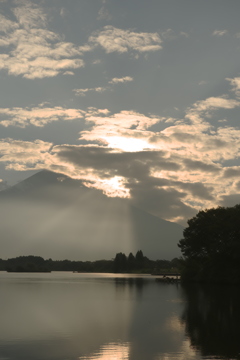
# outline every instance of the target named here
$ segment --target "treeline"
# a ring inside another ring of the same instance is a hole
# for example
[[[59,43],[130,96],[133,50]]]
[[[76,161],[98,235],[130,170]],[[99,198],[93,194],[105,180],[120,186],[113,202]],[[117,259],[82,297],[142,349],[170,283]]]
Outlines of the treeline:
[[[15,258],[11,258],[6,260],[0,259],[0,271],[17,272],[39,272],[62,271],[90,272],[115,273],[145,273],[172,272],[177,272],[181,264],[180,260],[176,258],[170,261],[166,260],[151,260],[144,256],[140,249],[135,256],[131,253],[127,256],[123,253],[117,253],[114,259],[110,260],[84,261],[58,260],[52,260],[51,258],[46,260],[39,256],[20,256]]]
[[[123,253],[117,253],[113,261],[113,273],[149,273],[172,272],[178,272],[181,266],[181,262],[178,258],[174,258],[174,259],[170,261],[166,260],[157,260],[155,261],[150,259],[143,255],[143,253],[140,249],[135,256],[130,252],[128,256]]]

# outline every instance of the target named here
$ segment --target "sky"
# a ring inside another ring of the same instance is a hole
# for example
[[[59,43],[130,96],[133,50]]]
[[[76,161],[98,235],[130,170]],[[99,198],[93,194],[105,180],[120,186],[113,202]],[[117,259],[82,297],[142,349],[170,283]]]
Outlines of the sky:
[[[240,163],[239,159],[240,141],[239,115],[240,97],[240,47],[239,0],[75,0],[42,0],[36,1],[14,0],[0,0],[0,190],[12,185],[43,169],[49,170],[82,180],[87,187],[98,189],[108,196],[130,199],[132,203],[150,213],[167,220],[184,224],[201,209],[219,206],[232,206],[240,201]]]

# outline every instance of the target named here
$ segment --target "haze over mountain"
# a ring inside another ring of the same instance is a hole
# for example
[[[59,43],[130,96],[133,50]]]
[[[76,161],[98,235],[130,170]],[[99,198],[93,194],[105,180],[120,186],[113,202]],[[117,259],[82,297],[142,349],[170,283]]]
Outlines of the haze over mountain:
[[[141,248],[145,255],[152,259],[170,259],[181,255],[176,243],[181,239],[183,229],[180,225],[163,220],[133,206],[129,199],[107,197],[97,190],[88,188],[78,181],[56,173],[44,170],[30,177],[14,186],[0,192],[0,198],[1,258],[13,257],[21,255],[39,255],[45,258],[80,260],[110,259],[115,256],[115,252],[135,252]]]

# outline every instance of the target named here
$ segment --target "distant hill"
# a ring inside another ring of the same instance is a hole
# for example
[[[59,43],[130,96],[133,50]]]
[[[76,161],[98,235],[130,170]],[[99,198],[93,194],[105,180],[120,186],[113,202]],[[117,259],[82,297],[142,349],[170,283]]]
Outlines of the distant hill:
[[[1,235],[0,240],[1,252],[0,257],[4,258],[30,254],[42,256],[46,258],[81,260],[109,259],[119,252],[135,252],[140,249],[151,259],[171,259],[181,255],[176,243],[182,238],[183,228],[178,224],[166,221],[150,214],[131,205],[128,199],[110,198],[104,195],[98,190],[90,189],[83,185],[81,181],[75,180],[63,175],[44,170],[13,186],[0,192],[0,223]]]

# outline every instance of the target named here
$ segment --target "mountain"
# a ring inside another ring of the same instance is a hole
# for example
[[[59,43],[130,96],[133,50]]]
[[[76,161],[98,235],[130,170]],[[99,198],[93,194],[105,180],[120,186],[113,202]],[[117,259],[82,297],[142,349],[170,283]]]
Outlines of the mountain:
[[[30,177],[14,186],[0,192],[0,225],[1,233],[0,242],[1,250],[0,257],[4,258],[30,254],[42,256],[46,258],[80,260],[111,259],[117,252],[134,253],[140,248],[149,259],[170,259],[180,256],[180,252],[177,243],[182,237],[183,228],[178,224],[163,220],[133,206],[128,199],[114,198],[107,197],[97,190],[88,188],[79,181],[60,174],[44,170]]]

